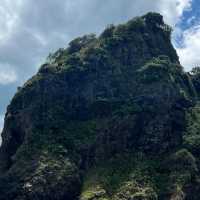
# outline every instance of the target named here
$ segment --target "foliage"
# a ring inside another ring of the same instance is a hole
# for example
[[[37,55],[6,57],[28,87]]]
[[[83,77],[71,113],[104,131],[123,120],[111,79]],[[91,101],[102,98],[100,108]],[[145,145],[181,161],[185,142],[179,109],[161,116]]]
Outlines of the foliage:
[[[115,29],[115,26],[112,24],[111,24],[108,26],[107,27],[100,36],[100,38],[108,38],[112,37]]]
[[[191,151],[197,155],[200,149],[200,108],[198,104],[193,108],[192,108],[188,111],[186,116],[187,118],[187,125],[186,130],[183,136],[183,144]]]
[[[145,158],[139,153],[135,155],[125,154],[119,155],[106,162],[101,165],[96,166],[89,170],[88,174],[86,175],[82,191],[84,193],[90,191],[94,188],[98,187],[106,189],[105,193],[111,198],[116,199],[120,192],[126,194],[125,190],[129,190],[130,193],[132,189],[133,195],[139,195],[139,192],[144,192],[144,194],[149,190],[153,192],[153,188],[151,176],[152,170],[152,166],[155,164],[149,160],[145,160]]]
[[[91,43],[95,42],[96,38],[94,34],[89,34],[91,35],[86,35],[82,37],[77,38],[71,41],[69,44],[68,52],[71,54],[79,51],[83,48],[91,44]]]

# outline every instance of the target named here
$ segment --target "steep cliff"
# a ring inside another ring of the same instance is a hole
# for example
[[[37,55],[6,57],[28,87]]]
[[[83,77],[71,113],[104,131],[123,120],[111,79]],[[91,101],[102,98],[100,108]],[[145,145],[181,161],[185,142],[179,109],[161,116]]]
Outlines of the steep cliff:
[[[163,22],[163,17],[155,13],[149,13],[144,16],[136,18],[122,25],[107,27],[99,37],[92,35],[83,36],[72,41],[66,49],[60,49],[49,56],[46,63],[42,65],[37,74],[33,77],[17,92],[7,110],[4,127],[2,135],[3,141],[0,151],[0,200],[158,200],[200,200],[200,182],[199,175],[200,159],[200,108],[199,104],[200,84],[200,74],[197,69],[193,74],[184,72],[171,42],[171,28]]]

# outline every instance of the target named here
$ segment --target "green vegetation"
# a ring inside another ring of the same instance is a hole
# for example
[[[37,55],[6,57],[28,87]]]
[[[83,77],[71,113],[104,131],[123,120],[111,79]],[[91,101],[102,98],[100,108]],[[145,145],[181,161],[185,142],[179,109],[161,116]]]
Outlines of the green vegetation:
[[[185,146],[187,148],[195,154],[199,152],[200,148],[200,113],[200,108],[198,103],[196,106],[192,108],[188,111],[186,116],[187,118],[187,127],[184,135],[183,136],[183,143]]]
[[[154,165],[156,165],[156,161],[152,161],[145,157],[142,153],[135,154],[137,155],[131,154],[126,154],[118,155],[110,160],[105,162],[104,163],[91,168],[85,177],[84,184],[82,189],[82,193],[83,199],[90,199],[85,197],[89,194],[95,194],[97,188],[101,188],[104,192],[102,197],[105,197],[109,199],[117,199],[124,195],[128,195],[127,199],[134,196],[137,196],[141,198],[146,196],[147,199],[157,199],[157,197],[153,183],[153,178],[152,173],[155,174]]]

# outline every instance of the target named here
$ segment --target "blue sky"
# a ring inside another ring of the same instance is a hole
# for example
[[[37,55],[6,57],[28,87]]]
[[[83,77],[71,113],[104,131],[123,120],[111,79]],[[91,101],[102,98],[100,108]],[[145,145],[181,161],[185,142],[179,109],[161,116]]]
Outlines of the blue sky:
[[[78,36],[89,33],[100,33],[107,24],[115,23],[114,24],[122,23],[136,16],[144,14],[149,11],[155,11],[163,14],[165,21],[174,28],[173,41],[179,55],[181,63],[187,71],[193,67],[200,64],[200,58],[199,54],[200,50],[200,6],[197,0],[108,0],[106,1],[98,0],[16,0],[1,0],[0,7],[0,95],[0,130],[3,126],[3,119],[6,108],[15,92],[17,87],[21,85],[36,72],[41,64],[50,52],[54,51],[60,47],[66,47],[70,40]]]
[[[199,0],[193,0],[191,6],[191,8],[183,12],[183,16],[181,22],[177,25],[179,26],[183,29],[181,30],[185,30],[191,27],[192,26],[194,26],[197,22],[197,24],[199,23],[200,15],[200,7]]]

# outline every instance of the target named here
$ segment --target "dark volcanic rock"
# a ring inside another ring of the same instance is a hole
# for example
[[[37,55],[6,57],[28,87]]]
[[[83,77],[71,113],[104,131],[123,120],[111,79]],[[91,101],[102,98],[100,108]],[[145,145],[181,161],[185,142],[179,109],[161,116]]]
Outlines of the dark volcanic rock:
[[[78,200],[156,200],[199,199],[199,164],[200,140],[199,131],[200,111],[198,102],[199,96],[200,81],[198,70],[190,74],[184,72],[179,62],[178,57],[170,41],[171,29],[168,25],[164,24],[162,16],[155,13],[150,13],[144,16],[134,19],[125,24],[117,26],[110,26],[97,38],[93,35],[89,35],[73,40],[66,49],[60,49],[55,53],[49,56],[46,63],[42,66],[36,75],[28,81],[19,90],[8,107],[3,132],[3,142],[0,151],[0,200]]]

